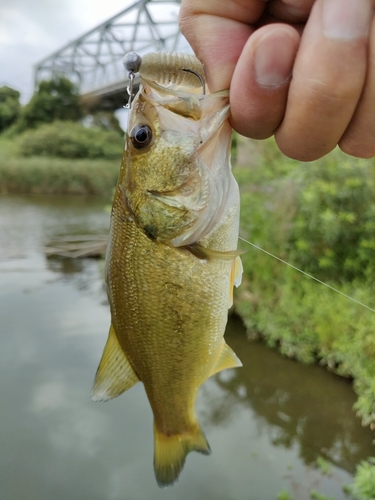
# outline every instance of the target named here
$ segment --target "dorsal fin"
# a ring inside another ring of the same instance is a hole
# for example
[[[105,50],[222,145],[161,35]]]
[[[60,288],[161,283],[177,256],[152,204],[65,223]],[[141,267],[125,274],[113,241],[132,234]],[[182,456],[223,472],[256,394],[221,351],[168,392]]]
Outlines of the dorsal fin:
[[[222,370],[229,368],[241,367],[242,363],[232,349],[223,341],[221,350],[216,362],[214,366],[211,371],[209,377],[217,373]]]
[[[91,395],[92,401],[106,401],[114,398],[129,389],[139,381],[138,377],[131,366],[117,339],[115,331],[111,324],[108,337],[96,375]]]

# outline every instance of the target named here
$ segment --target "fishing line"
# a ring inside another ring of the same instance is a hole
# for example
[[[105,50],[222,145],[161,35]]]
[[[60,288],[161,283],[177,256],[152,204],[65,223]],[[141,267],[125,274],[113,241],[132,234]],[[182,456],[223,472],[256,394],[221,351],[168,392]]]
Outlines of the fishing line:
[[[374,309],[359,301],[348,295],[328,284],[311,275],[295,266],[280,258],[274,255],[266,250],[251,242],[241,237],[238,238],[244,242],[270,256],[284,264],[288,266],[319,283],[336,292],[350,300],[375,313],[375,309]]]

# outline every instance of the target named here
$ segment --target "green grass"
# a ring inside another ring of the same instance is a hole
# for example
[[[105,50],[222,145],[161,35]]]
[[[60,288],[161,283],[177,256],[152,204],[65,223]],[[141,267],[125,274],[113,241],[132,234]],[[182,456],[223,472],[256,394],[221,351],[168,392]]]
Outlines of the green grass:
[[[98,195],[109,196],[112,192],[117,180],[120,167],[124,141],[120,134],[113,130],[103,130],[99,128],[85,128],[80,123],[62,122],[57,121],[19,134],[6,132],[0,136],[0,194],[13,193],[38,194],[69,194]]]
[[[25,158],[20,155],[17,141],[0,137],[0,194],[14,193],[35,194],[58,194],[97,195],[110,196],[116,183],[121,163],[121,155],[115,159],[68,159],[42,156]]]
[[[0,157],[0,194],[16,193],[33,194],[55,194],[98,195],[109,196],[112,192],[117,180],[120,166],[120,160],[69,160],[54,158],[37,157],[25,158],[12,158],[4,159]]]

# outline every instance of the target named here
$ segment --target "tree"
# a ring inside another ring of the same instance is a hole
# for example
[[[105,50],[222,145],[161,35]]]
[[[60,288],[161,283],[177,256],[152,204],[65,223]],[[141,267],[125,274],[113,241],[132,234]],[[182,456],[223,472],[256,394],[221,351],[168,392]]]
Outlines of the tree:
[[[120,125],[119,121],[113,112],[109,111],[98,110],[94,112],[86,115],[84,122],[86,126],[104,129],[105,130],[113,130],[119,133],[123,138],[124,132]]]
[[[37,91],[23,110],[19,126],[20,131],[30,128],[34,128],[42,123],[50,123],[55,120],[61,120],[78,121],[82,116],[82,111],[79,102],[79,96],[77,88],[67,79],[63,77],[41,82]]]
[[[20,94],[18,91],[11,88],[7,86],[2,86],[4,87],[0,87],[0,133],[9,127],[16,121],[20,114],[20,104],[19,100]]]

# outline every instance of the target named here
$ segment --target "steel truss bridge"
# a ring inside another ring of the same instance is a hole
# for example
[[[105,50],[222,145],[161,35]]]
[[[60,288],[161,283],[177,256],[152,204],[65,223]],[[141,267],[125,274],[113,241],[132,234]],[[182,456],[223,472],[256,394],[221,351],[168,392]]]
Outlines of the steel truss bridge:
[[[178,13],[181,0],[138,0],[133,4],[106,21],[47,57],[35,66],[35,90],[41,80],[50,80],[54,78],[64,76],[77,85],[84,101],[108,109],[115,109],[121,107],[126,99],[127,76],[122,63],[125,53],[135,51],[141,55],[151,51],[191,51],[187,42],[179,32],[178,23]]]

